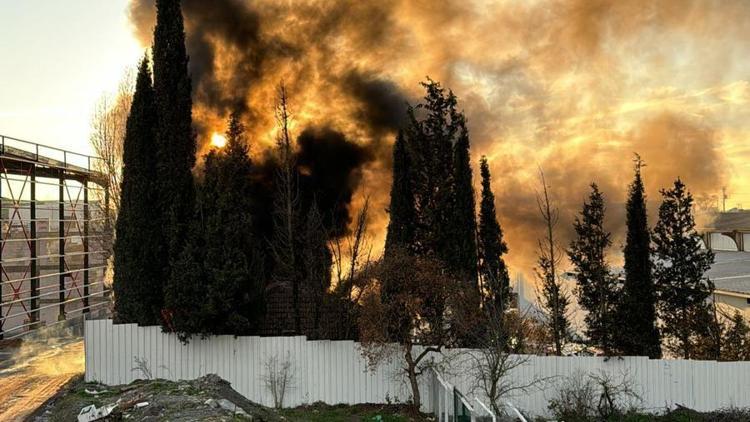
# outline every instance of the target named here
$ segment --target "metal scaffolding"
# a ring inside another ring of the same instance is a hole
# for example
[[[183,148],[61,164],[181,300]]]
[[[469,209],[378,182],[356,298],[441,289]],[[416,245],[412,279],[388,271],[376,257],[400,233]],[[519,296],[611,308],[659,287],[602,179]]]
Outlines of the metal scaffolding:
[[[59,149],[0,135],[0,265],[0,339],[16,338],[40,327],[56,324],[75,316],[83,316],[95,309],[106,309],[110,303],[110,286],[105,285],[105,275],[110,252],[112,227],[109,216],[108,178],[100,171],[102,167],[100,158]]]

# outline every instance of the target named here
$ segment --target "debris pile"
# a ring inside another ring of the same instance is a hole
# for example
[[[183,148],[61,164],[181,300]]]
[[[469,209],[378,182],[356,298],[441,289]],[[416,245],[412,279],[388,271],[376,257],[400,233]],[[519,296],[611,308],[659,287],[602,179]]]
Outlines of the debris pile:
[[[69,386],[39,410],[30,420],[40,422],[51,422],[60,420],[84,422],[107,421],[153,421],[160,420],[183,421],[205,420],[214,421],[234,421],[238,420],[274,422],[286,419],[274,411],[249,401],[232,389],[228,382],[215,375],[211,374],[194,380],[174,382],[159,379],[151,380],[138,380],[128,385],[109,387],[94,383],[77,382]]]

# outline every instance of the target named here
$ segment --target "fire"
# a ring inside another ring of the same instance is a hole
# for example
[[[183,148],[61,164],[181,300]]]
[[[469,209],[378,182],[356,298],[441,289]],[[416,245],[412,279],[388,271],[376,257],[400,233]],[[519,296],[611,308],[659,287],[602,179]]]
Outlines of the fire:
[[[211,145],[214,147],[218,148],[222,148],[226,146],[227,142],[227,138],[219,133],[214,133],[211,137]]]

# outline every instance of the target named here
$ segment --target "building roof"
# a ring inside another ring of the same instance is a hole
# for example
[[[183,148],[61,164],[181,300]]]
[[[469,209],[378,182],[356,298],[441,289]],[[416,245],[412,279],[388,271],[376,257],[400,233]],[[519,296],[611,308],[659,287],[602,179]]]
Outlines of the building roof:
[[[750,210],[737,210],[735,211],[723,212],[715,213],[703,229],[707,231],[722,232],[743,231],[750,231]]]
[[[710,279],[714,282],[716,289],[731,292],[750,295],[750,252],[714,251],[715,257],[715,261],[707,273]]]

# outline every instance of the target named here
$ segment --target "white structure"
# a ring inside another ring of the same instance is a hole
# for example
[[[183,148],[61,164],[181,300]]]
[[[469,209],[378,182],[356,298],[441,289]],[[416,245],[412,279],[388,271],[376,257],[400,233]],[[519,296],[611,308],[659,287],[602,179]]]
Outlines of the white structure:
[[[409,399],[409,389],[399,371],[400,363],[397,359],[369,371],[357,343],[350,341],[307,341],[305,337],[249,337],[218,336],[205,339],[195,339],[185,346],[174,335],[163,333],[160,327],[139,327],[134,324],[115,325],[109,320],[87,320],[85,324],[86,381],[98,381],[110,385],[125,384],[149,376],[172,380],[193,379],[209,373],[217,374],[231,383],[234,389],[251,400],[266,405],[273,405],[272,397],[264,386],[265,364],[269,358],[288,359],[293,365],[295,377],[284,406],[292,406],[319,401],[334,404],[404,402]],[[644,357],[613,358],[528,356],[528,362],[510,373],[510,379],[519,384],[540,379],[547,380],[535,389],[506,398],[518,408],[532,415],[546,415],[549,399],[554,397],[560,383],[578,373],[593,374],[606,373],[617,379],[627,378],[635,385],[643,400],[641,408],[657,412],[679,404],[702,411],[706,411],[733,406],[750,407],[750,362],[730,362],[667,360],[650,360]],[[467,360],[458,358],[444,372],[444,383],[450,383],[466,394],[469,404],[475,399],[470,394],[474,378]],[[426,376],[421,381],[423,411],[444,408],[447,403],[444,389],[435,388],[435,377]],[[486,398],[480,395],[478,399],[487,404]]]
[[[750,321],[750,211],[740,210],[731,210],[727,212],[713,213],[708,220],[700,230],[703,236],[704,245],[713,251],[715,255],[715,262],[707,273],[708,277],[714,282],[716,288],[713,300],[719,305],[721,310],[732,316],[735,311],[740,311]]]
[[[708,277],[713,281],[715,285],[714,300],[721,308],[725,312],[732,316],[736,310],[741,312],[746,318],[750,320],[750,252],[737,252],[715,251],[715,262],[707,273]]]
[[[744,210],[729,210],[731,211],[715,213],[711,215],[709,221],[700,230],[703,234],[704,242],[707,247],[715,251],[747,251],[750,247],[750,211]]]

